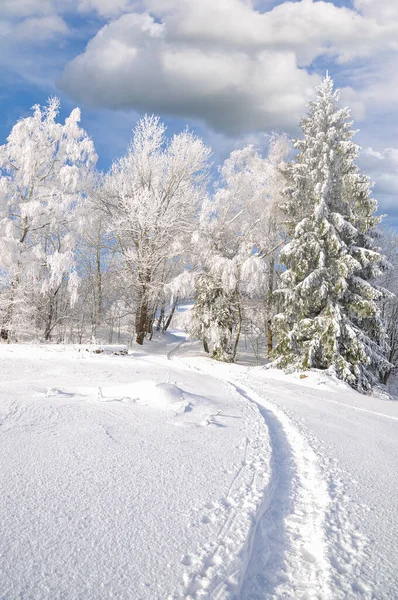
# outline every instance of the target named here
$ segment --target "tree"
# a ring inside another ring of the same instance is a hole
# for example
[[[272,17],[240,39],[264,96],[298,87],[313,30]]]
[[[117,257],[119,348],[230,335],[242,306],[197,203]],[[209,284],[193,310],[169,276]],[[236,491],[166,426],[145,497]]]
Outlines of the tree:
[[[352,140],[354,134],[349,109],[338,107],[339,92],[333,90],[333,80],[327,75],[317,89],[317,100],[311,104],[309,113],[301,122],[304,138],[295,142],[298,153],[296,160],[286,169],[287,183],[284,206],[290,240],[280,256],[287,269],[282,276],[281,286],[277,293],[283,300],[283,308],[274,320],[277,332],[276,363],[279,367],[333,369],[338,376],[360,391],[367,391],[377,380],[378,375],[391,368],[385,356],[387,347],[385,331],[377,304],[385,292],[372,284],[372,279],[380,274],[387,266],[387,262],[376,247],[374,231],[381,218],[374,215],[378,203],[370,196],[371,186],[368,178],[360,173],[355,163],[359,148]]]
[[[75,108],[63,124],[56,122],[60,104],[58,98],[50,98],[46,107],[34,106],[32,116],[22,119],[13,127],[6,144],[0,147],[0,167],[2,174],[0,182],[1,268],[3,287],[1,297],[2,337],[9,340],[18,329],[36,324],[42,329],[45,340],[49,338],[56,324],[64,317],[67,306],[75,302],[78,282],[75,260],[75,238],[81,223],[79,216],[80,205],[89,184],[93,168],[97,159],[92,142],[83,129],[79,128],[80,110]]]
[[[185,243],[191,236],[197,212],[203,196],[210,151],[199,138],[187,131],[173,137],[166,143],[164,126],[156,116],[145,116],[136,126],[133,140],[128,149],[127,155],[115,162],[105,179],[103,189],[103,205],[110,217],[109,226],[118,241],[119,250],[123,258],[123,274],[126,284],[134,297],[136,342],[142,344],[151,327],[159,294],[164,284],[162,279],[165,263],[183,252]]]
[[[384,294],[380,301],[380,309],[382,318],[386,328],[388,339],[389,348],[387,353],[387,357],[392,367],[381,374],[382,383],[388,384],[390,376],[397,371],[398,363],[398,265],[398,234],[394,229],[384,228],[379,230],[379,242],[383,252],[391,266],[381,276],[377,278],[375,284],[391,292],[388,294]]]
[[[265,312],[269,315],[264,321],[268,322],[270,314],[269,290],[273,284],[276,252],[281,243],[278,202],[281,190],[279,168],[290,148],[285,136],[271,138],[268,157],[264,159],[252,145],[233,152],[219,170],[220,179],[213,198],[207,200],[202,207],[199,230],[195,233],[194,246],[200,275],[197,279],[196,302],[192,315],[190,333],[200,338],[212,356],[220,360],[231,361],[235,359],[240,335],[250,313],[257,312],[257,316]]]

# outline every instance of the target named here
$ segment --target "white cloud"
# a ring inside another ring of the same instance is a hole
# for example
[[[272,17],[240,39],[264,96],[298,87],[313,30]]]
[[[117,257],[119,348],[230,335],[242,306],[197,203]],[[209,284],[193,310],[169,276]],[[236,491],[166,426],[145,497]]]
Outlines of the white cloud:
[[[368,175],[375,184],[374,191],[374,196],[378,199],[381,211],[385,211],[391,215],[398,215],[398,148],[386,148],[381,151],[375,151],[372,147],[368,147],[361,152],[359,159],[359,164],[364,173]]]
[[[54,12],[54,0],[1,0],[0,7],[0,16],[5,17],[27,17],[35,15],[47,15]]]
[[[358,56],[366,56],[378,47],[385,48],[395,44],[398,28],[397,23],[382,26],[374,20],[365,18],[356,12],[343,7],[337,7],[331,2],[304,0],[300,2],[283,2],[269,11],[261,13],[253,9],[250,3],[242,0],[202,0],[198,2],[194,0],[148,0],[147,5],[160,14],[167,8],[169,12],[164,16],[169,39],[205,44],[239,47],[249,50],[258,49],[275,49],[295,51],[299,65],[308,65],[318,56],[322,54],[337,55],[342,62]]]
[[[134,11],[137,7],[137,3],[132,0],[79,0],[78,4],[78,8],[82,13],[94,11],[100,16],[106,18],[113,18],[121,15],[125,13]]]
[[[57,16],[46,16],[42,17],[33,17],[25,19],[16,26],[13,32],[13,36],[16,41],[27,41],[39,43],[42,43],[57,37],[66,35],[68,32],[68,27],[61,17]]]
[[[379,193],[386,194],[394,194],[398,196],[398,148],[386,148],[381,151],[375,151],[371,146],[361,152],[360,162],[361,166],[364,170],[375,182]]]
[[[398,20],[398,5],[397,0],[354,0],[354,6],[364,15],[373,18],[382,23],[394,21]]]
[[[124,14],[107,25],[90,41],[85,51],[68,64],[60,83],[61,87],[76,99],[92,106],[151,111],[188,118],[202,119],[215,130],[236,134],[250,130],[291,127],[304,111],[319,76],[309,74],[307,68],[320,56],[327,55],[342,63],[397,48],[398,21],[382,23],[367,14],[336,6],[331,2],[304,0],[300,2],[284,2],[266,12],[258,12],[249,0],[142,0],[140,7],[148,12]],[[124,11],[133,5],[132,0],[81,0],[80,7],[93,8],[105,15],[109,10]],[[354,113],[363,117],[365,110],[363,99],[348,87],[344,93],[354,104]]]
[[[303,111],[318,78],[297,67],[294,53],[265,50],[254,53],[245,52],[239,48],[226,50],[221,47],[208,48],[195,45],[178,44],[168,40],[166,25],[157,23],[150,15],[128,14],[103,28],[88,45],[86,51],[67,66],[61,84],[62,88],[79,100],[89,104],[124,109],[133,108],[204,120],[214,129],[235,134],[252,129],[288,126],[295,122]]]

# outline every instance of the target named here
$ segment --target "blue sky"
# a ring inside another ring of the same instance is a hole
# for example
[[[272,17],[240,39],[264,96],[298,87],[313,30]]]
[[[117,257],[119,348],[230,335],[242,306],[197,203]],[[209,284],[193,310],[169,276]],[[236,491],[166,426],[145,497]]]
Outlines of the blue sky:
[[[327,69],[341,89],[343,102],[350,105],[359,133],[356,140],[363,148],[359,166],[376,182],[374,194],[379,200],[381,211],[389,214],[388,222],[398,226],[398,4],[395,0],[350,0],[285,2],[269,0],[114,0],[1,0],[0,9],[0,140],[3,144],[16,119],[28,115],[33,104],[43,104],[49,95],[60,96],[62,104],[61,119],[77,105],[82,109],[82,124],[92,137],[100,158],[99,167],[106,170],[112,161],[123,153],[131,137],[131,131],[140,114],[156,112],[166,121],[170,134],[189,125],[213,147],[215,161],[222,161],[231,150],[249,143],[265,145],[264,134],[273,130],[286,131],[292,136],[299,135],[298,122],[314,92],[314,88]]]

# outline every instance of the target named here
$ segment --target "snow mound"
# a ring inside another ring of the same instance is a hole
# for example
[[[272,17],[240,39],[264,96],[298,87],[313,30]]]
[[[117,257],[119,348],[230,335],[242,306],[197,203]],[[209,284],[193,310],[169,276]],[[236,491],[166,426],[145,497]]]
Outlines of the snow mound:
[[[62,389],[63,388],[51,387],[53,388],[48,388],[46,392],[45,397],[51,398],[52,397],[62,397],[66,398],[73,397],[74,393],[68,392]]]
[[[127,385],[115,386],[107,388],[99,388],[98,401],[114,401],[131,402],[163,408],[170,408],[182,412],[186,412],[192,409],[192,405],[188,399],[189,395],[177,386],[169,383],[161,383],[150,380],[142,380]]]

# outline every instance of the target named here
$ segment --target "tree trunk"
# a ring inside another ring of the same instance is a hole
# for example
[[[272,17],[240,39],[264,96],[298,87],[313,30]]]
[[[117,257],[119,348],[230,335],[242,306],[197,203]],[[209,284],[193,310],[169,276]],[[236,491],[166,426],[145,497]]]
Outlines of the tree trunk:
[[[177,297],[174,302],[170,313],[163,328],[163,332],[166,332],[168,328],[169,327],[178,303],[178,297]]]
[[[267,352],[268,358],[270,358],[272,354],[273,346],[273,338],[272,325],[272,321],[270,318],[267,322]]]
[[[157,305],[156,308],[150,312],[148,316],[148,320],[146,329],[149,341],[150,340],[152,340],[153,335],[154,323],[157,310]]]
[[[233,350],[232,358],[232,362],[234,362],[236,357],[238,346],[239,341],[241,333],[242,325],[242,314],[240,304],[238,298],[238,326],[236,338]]]
[[[96,278],[97,296],[96,325],[99,325],[101,323],[102,315],[102,284],[101,261],[100,238],[100,231],[99,229],[96,251]]]
[[[164,301],[161,306],[159,317],[157,323],[156,330],[159,332],[162,326],[162,323],[164,323],[165,313],[165,306]]]
[[[52,328],[53,315],[54,311],[53,298],[50,298],[50,303],[44,330],[44,340],[47,341],[50,339]]]
[[[141,300],[139,308],[137,312],[136,319],[136,344],[143,345],[146,333],[146,329],[148,317],[148,302],[145,294]]]
[[[387,385],[388,381],[389,378],[392,372],[392,368],[391,370],[383,374],[382,378],[381,376],[381,381],[383,385]]]
[[[56,306],[55,307],[56,302],[56,298],[61,286],[59,286],[53,293],[49,300],[49,308],[46,321],[45,323],[44,336],[45,341],[49,341],[53,329],[54,329],[56,322],[54,325],[54,314]]]
[[[267,326],[267,353],[269,359],[272,355],[273,345],[273,338],[272,323],[271,312],[273,300],[274,277],[275,263],[275,258],[273,255],[269,263],[269,281],[268,285],[267,308],[268,315]]]

